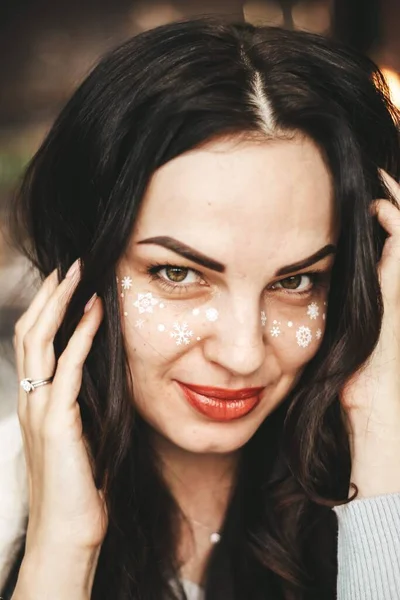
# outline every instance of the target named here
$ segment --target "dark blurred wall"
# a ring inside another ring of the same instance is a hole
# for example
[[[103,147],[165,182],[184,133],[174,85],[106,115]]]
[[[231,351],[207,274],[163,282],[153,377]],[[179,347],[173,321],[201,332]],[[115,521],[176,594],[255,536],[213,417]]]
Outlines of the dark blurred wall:
[[[334,0],[332,7],[332,30],[336,38],[340,39],[363,53],[369,54],[377,61],[379,65],[388,67],[399,73],[400,67],[400,0]]]
[[[381,55],[383,63],[392,68],[398,73],[400,73],[400,0],[381,0],[382,20],[382,48]]]
[[[211,13],[225,13],[231,18],[242,18],[242,0],[204,0],[200,2],[192,0],[171,0],[167,2],[120,0],[95,0],[59,2],[48,0],[29,1],[25,0],[4,0],[0,5],[0,72],[2,84],[2,98],[0,106],[0,127],[22,123],[33,118],[46,118],[70,92],[70,88],[76,81],[92,64],[99,54],[111,46],[146,27],[146,12],[149,26],[192,14]]]
[[[381,0],[336,0],[333,4],[332,19],[332,29],[335,37],[352,46],[361,52],[365,53],[369,53],[373,48],[380,41],[382,33],[381,4]]]

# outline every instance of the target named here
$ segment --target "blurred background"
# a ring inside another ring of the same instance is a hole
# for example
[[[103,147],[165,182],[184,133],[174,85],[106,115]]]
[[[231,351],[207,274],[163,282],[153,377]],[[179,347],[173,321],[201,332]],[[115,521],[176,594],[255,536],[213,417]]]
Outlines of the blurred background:
[[[37,148],[50,126],[55,116],[71,93],[104,51],[133,34],[182,17],[205,14],[219,14],[230,20],[245,20],[256,24],[263,23],[333,35],[371,56],[383,70],[390,86],[393,99],[400,108],[400,4],[399,0],[98,0],[69,0],[65,2],[50,0],[2,0],[0,7],[0,262],[0,419],[15,412],[17,397],[17,383],[13,364],[12,337],[14,324],[35,290],[35,283],[24,261],[8,244],[5,234],[6,222],[5,205],[15,189],[25,165]]]

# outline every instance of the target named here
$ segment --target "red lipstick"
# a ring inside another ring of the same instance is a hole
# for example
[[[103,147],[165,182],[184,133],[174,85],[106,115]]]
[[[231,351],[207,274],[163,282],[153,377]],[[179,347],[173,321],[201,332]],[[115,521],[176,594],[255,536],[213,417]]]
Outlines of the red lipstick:
[[[227,389],[196,385],[178,382],[188,402],[200,413],[212,419],[222,421],[228,421],[239,418],[247,414],[257,406],[260,400],[260,394],[266,388],[262,387],[258,387],[238,389]]]

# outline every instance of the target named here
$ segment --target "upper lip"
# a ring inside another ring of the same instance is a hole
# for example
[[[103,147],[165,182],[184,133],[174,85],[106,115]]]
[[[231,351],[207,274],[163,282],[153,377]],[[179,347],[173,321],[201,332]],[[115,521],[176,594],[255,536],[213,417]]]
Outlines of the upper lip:
[[[180,383],[189,389],[201,395],[216,399],[227,400],[244,399],[253,397],[261,393],[266,387],[254,387],[238,389],[225,389],[220,387],[202,386],[180,382],[177,383]]]

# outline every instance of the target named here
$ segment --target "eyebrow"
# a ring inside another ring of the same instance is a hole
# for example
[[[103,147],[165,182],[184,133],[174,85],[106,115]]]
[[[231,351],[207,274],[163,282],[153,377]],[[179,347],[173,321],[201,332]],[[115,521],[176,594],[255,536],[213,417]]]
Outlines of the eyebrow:
[[[139,241],[138,244],[154,244],[166,248],[183,257],[193,262],[211,270],[221,273],[224,273],[226,269],[225,265],[201,253],[182,242],[168,236],[159,236],[150,238]]]
[[[175,253],[193,262],[211,270],[221,273],[224,273],[226,269],[225,265],[201,253],[180,241],[168,236],[156,236],[139,241],[138,244],[152,244],[160,246],[170,250]],[[306,268],[318,262],[327,256],[336,253],[336,247],[332,244],[328,244],[310,256],[295,263],[282,267],[275,273],[275,277],[289,274]]]
[[[318,262],[327,256],[331,255],[336,253],[336,246],[332,244],[328,244],[319,250],[308,257],[297,262],[283,267],[279,269],[275,274],[275,276],[280,276],[289,274],[309,267]]]

